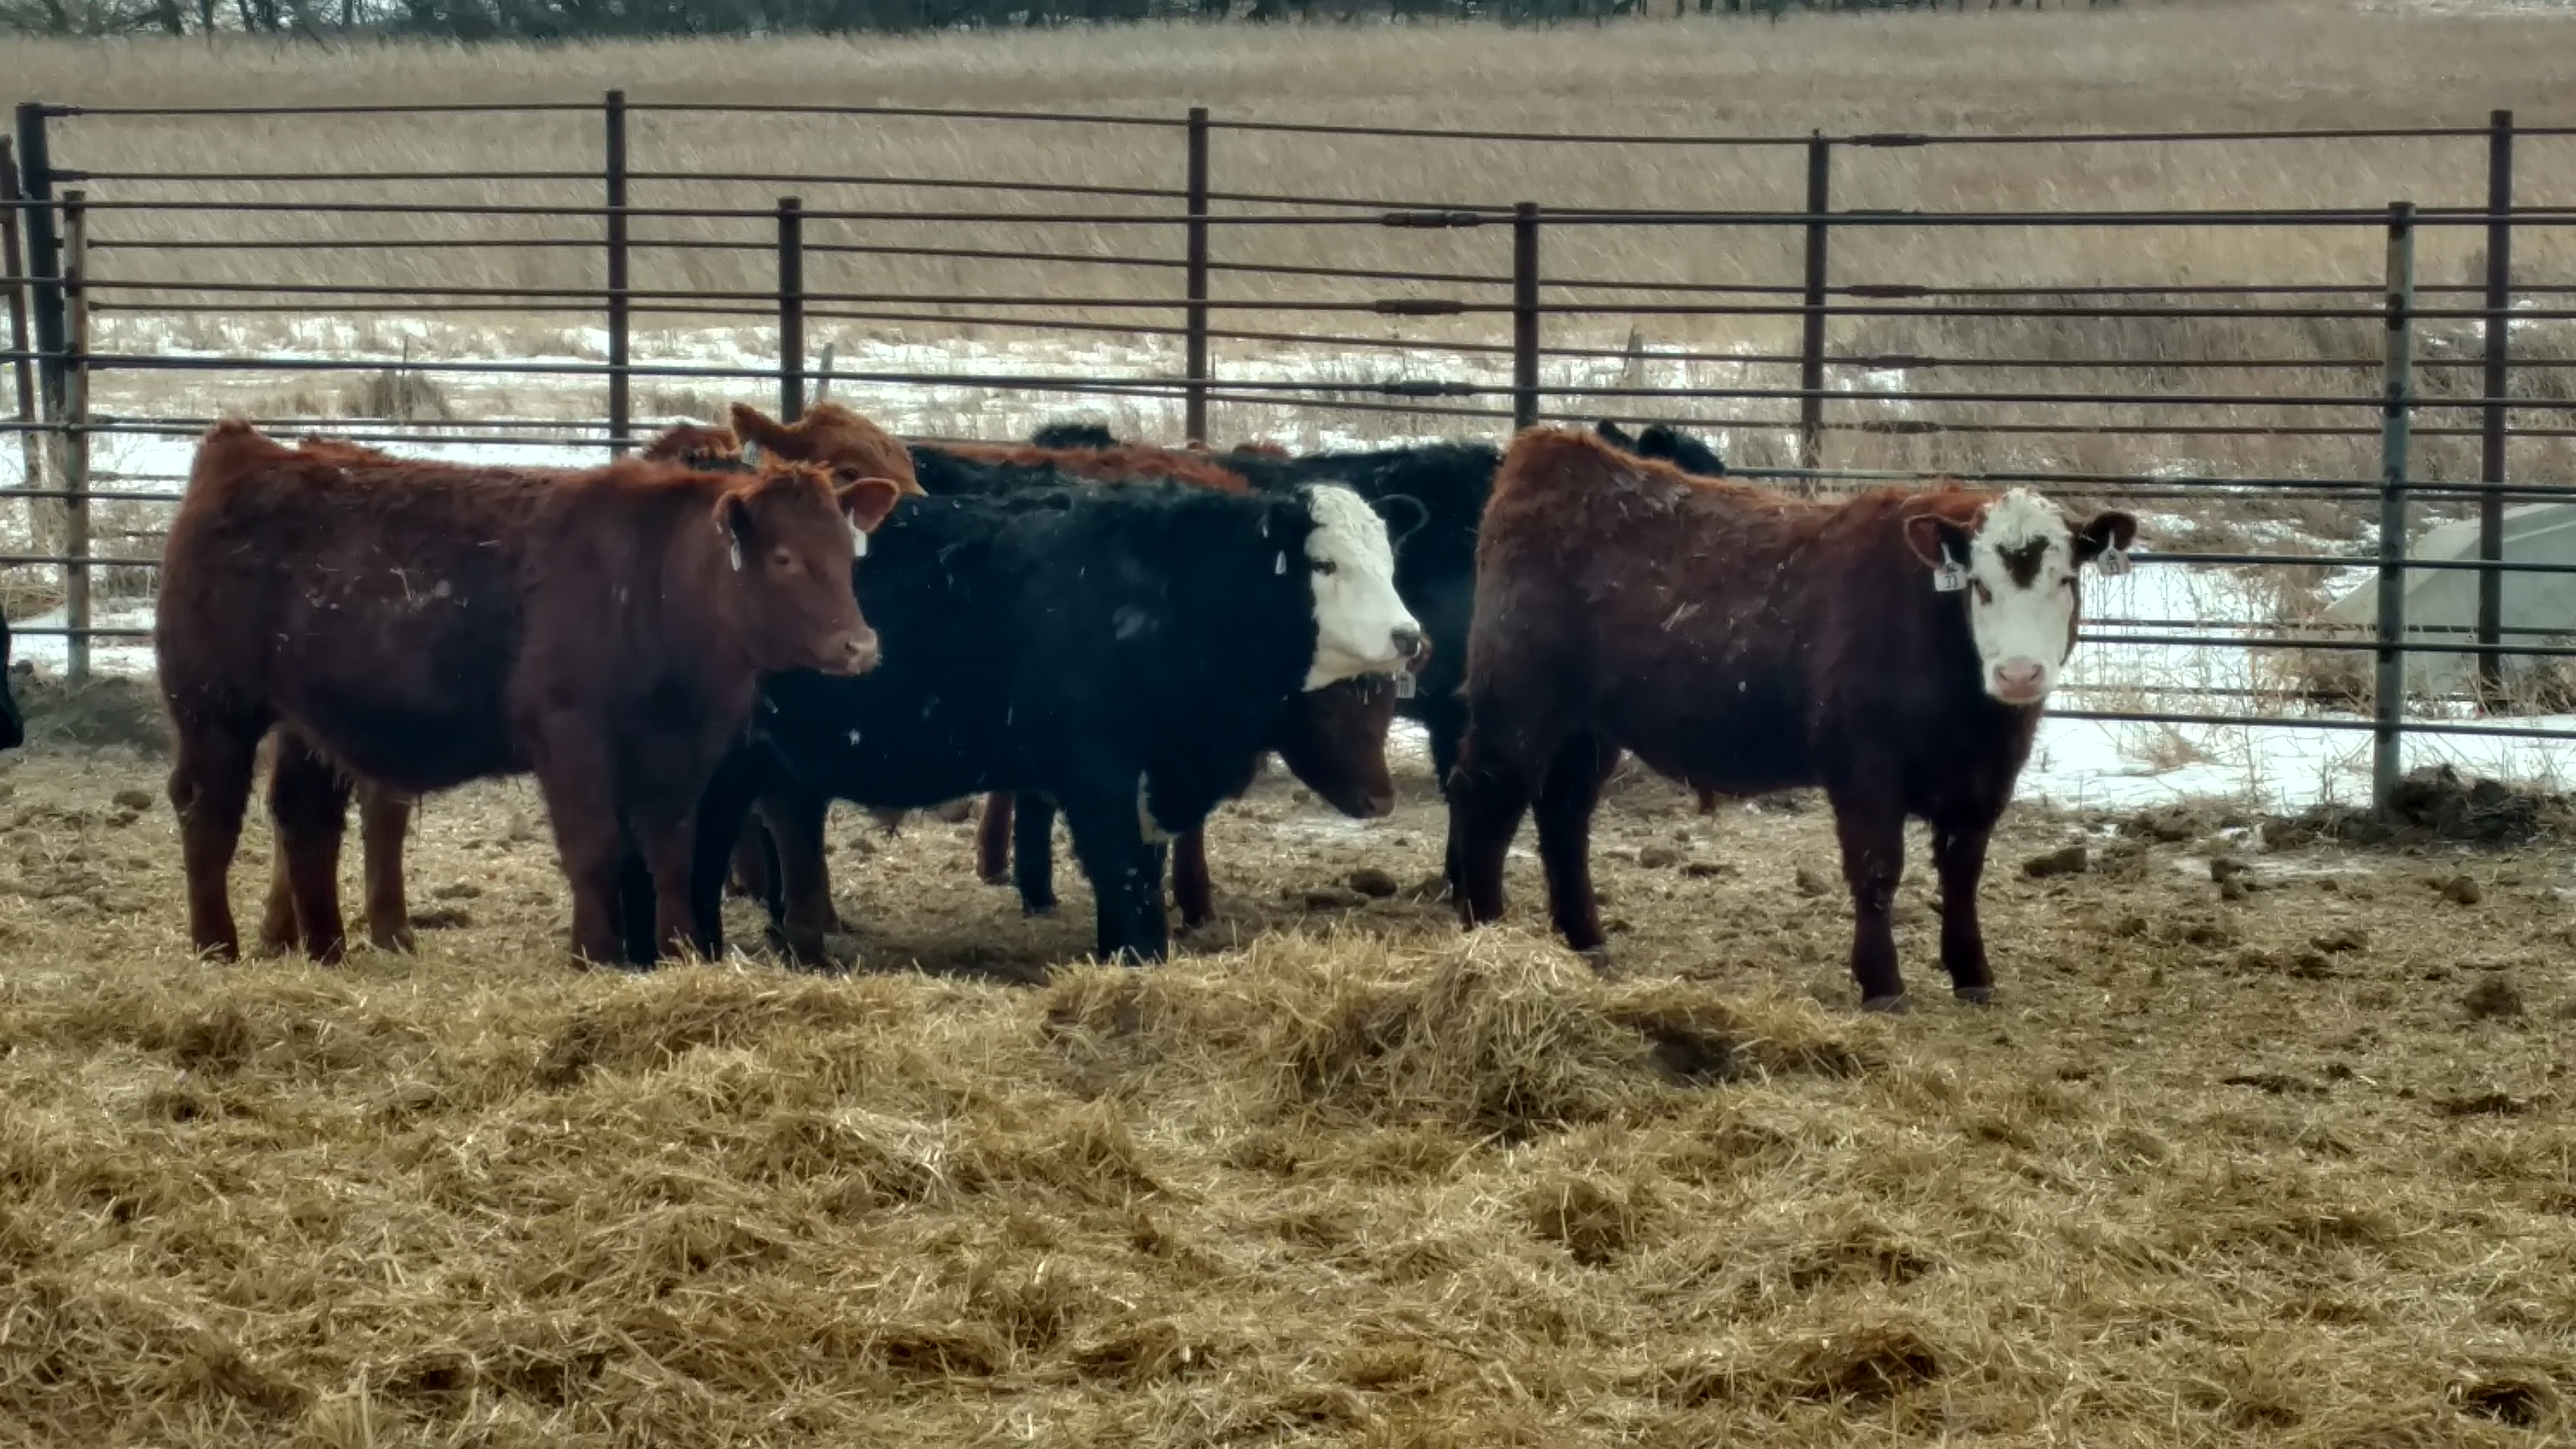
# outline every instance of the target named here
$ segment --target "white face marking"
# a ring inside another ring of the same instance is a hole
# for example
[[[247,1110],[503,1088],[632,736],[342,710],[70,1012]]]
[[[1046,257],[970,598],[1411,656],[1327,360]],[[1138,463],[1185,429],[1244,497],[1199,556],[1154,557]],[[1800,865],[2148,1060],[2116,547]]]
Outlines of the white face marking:
[[[2059,509],[2027,488],[2015,488],[1989,505],[1968,549],[1966,591],[1972,635],[1979,655],[1983,689],[2001,702],[2019,705],[2040,704],[2055,687],[2071,645],[2078,604],[2074,537]],[[2016,579],[2016,563],[2027,582]]]
[[[1420,638],[1420,628],[1395,591],[1393,551],[1383,519],[1351,489],[1339,484],[1314,484],[1304,491],[1315,526],[1305,543],[1317,622],[1317,648],[1304,686],[1310,690],[1365,673],[1391,673],[1410,658]]]

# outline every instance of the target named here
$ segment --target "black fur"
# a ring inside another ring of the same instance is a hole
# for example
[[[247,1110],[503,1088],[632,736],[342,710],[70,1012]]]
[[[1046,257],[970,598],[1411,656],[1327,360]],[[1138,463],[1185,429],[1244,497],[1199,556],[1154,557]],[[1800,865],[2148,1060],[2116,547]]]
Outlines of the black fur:
[[[1119,446],[1118,440],[1105,425],[1087,421],[1061,421],[1042,426],[1031,435],[1031,443],[1035,446],[1054,449],[1073,448],[1113,448]]]
[[[1246,498],[1158,483],[1105,489],[1075,483],[999,497],[908,498],[873,536],[853,574],[860,602],[882,639],[883,663],[865,676],[778,675],[766,685],[751,748],[736,753],[702,804],[695,888],[699,918],[712,938],[727,857],[752,797],[783,769],[805,787],[868,805],[915,809],[990,790],[1041,792],[1059,801],[1098,902],[1098,952],[1160,960],[1169,945],[1161,892],[1165,849],[1146,840],[1139,819],[1139,780],[1159,831],[1174,836],[1196,826],[1240,785],[1285,702],[1302,688],[1317,640],[1305,547],[1313,519],[1301,494]]]
[[[1715,449],[1693,436],[1664,423],[1651,424],[1633,438],[1614,423],[1605,420],[1596,424],[1596,433],[1604,440],[1637,456],[1665,461],[1694,474],[1707,477],[1726,477],[1728,471],[1722,457]]]
[[[25,743],[23,715],[11,689],[10,632],[5,617],[0,617],[0,749],[15,748]]]

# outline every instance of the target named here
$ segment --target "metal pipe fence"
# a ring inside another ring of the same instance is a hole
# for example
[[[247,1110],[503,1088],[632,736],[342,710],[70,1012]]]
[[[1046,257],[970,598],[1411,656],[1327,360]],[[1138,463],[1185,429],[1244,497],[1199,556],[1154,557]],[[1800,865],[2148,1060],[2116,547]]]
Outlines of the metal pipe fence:
[[[1228,427],[1489,439],[1531,423],[1676,422],[1722,435],[1734,473],[1813,496],[1945,473],[2139,508],[2161,504],[2137,562],[2235,594],[2376,581],[2366,620],[2297,605],[2268,618],[2180,616],[2165,593],[2089,614],[2081,639],[2095,656],[2372,659],[2341,700],[2290,675],[2074,683],[2065,716],[2144,725],[2276,725],[2367,733],[2383,800],[2414,734],[2576,740],[2576,726],[2489,723],[2576,649],[2576,605],[2553,617],[2539,591],[2576,565],[2510,558],[2516,505],[2576,505],[2576,279],[2523,276],[2515,260],[2565,255],[2576,198],[2518,195],[2517,170],[2576,136],[2494,112],[2483,127],[2020,135],[1568,136],[1164,117],[866,107],[651,105],[610,91],[596,105],[198,108],[22,106],[0,156],[0,245],[15,401],[30,546],[0,553],[0,568],[49,572],[62,617],[16,631],[65,637],[71,673],[91,670],[93,643],[147,632],[100,619],[100,587],[156,565],[125,539],[153,538],[183,478],[173,448],[214,419],[158,402],[155,390],[270,387],[262,425],[421,448],[615,457],[673,414],[675,389],[774,397],[787,417],[835,386],[900,415],[918,399],[956,398],[954,416],[1007,413],[1014,431],[1084,397],[1155,419],[1149,439],[1221,446]],[[2282,147],[2323,160],[2376,144],[2451,147],[2476,187],[2379,206],[1867,206],[1874,173],[1852,161],[2009,148],[2026,155],[2211,145]],[[1487,148],[1640,147],[1766,157],[1793,206],[1655,207],[1528,195],[1428,200],[1219,186],[1229,137]],[[427,127],[474,117],[598,118],[596,165],[331,170],[85,166],[97,129],[133,117],[227,123],[389,116]],[[669,164],[658,127],[717,119],[1064,129],[1169,156],[1168,184],[983,178],[879,168],[697,170]],[[2116,246],[2248,232],[2387,243],[2379,273],[2008,283],[1933,276],[1947,255],[1982,238],[2103,233]],[[443,344],[404,351],[238,343],[226,329],[260,318],[456,326],[552,319],[587,339],[568,349]],[[545,388],[543,416],[331,415],[294,394],[353,376],[427,396]],[[858,325],[940,336],[862,356],[808,362],[817,329]],[[1662,248],[1783,257],[1775,273],[1716,278],[1657,263]],[[2407,617],[2425,580],[2473,573],[2475,604],[2458,620]],[[669,355],[673,328],[729,326],[761,335],[725,360]],[[2417,524],[2434,520],[2475,534],[2456,557],[2411,554]],[[2416,274],[2442,247],[2475,249],[2461,280]],[[935,285],[870,283],[871,267],[930,266]],[[2202,713],[2116,708],[2125,695],[2202,700]],[[446,258],[489,260],[504,278],[443,276]],[[1279,255],[1272,238],[1325,237],[1325,257]],[[224,341],[177,345],[197,319]],[[2466,676],[2409,672],[2466,657]]]

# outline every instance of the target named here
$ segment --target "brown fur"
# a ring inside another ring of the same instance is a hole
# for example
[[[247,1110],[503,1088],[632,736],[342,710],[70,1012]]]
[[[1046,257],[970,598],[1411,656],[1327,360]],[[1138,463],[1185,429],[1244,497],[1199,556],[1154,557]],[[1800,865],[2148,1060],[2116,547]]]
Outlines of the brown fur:
[[[1207,454],[1191,450],[1128,445],[1111,448],[1076,448],[1052,449],[1023,444],[942,443],[939,451],[976,462],[1025,467],[1048,467],[1085,480],[1108,483],[1166,480],[1215,491],[1240,494],[1252,491],[1250,483],[1239,474],[1216,463]]]
[[[908,448],[874,423],[837,403],[815,403],[793,424],[781,424],[748,404],[736,403],[729,408],[734,434],[744,443],[758,446],[765,454],[784,460],[824,464],[847,476],[884,478],[894,481],[906,496],[923,495]]]
[[[741,441],[730,428],[700,424],[679,424],[670,428],[649,442],[637,455],[647,461],[687,462],[701,465],[720,460],[738,460],[741,456]],[[810,461],[830,461],[826,459],[806,459]]]
[[[343,946],[335,867],[352,773],[413,794],[528,769],[537,773],[575,897],[573,949],[593,961],[618,959],[615,895],[621,817],[643,844],[655,877],[658,939],[672,947],[695,938],[686,892],[688,841],[700,782],[749,715],[760,672],[798,667],[866,668],[876,647],[847,586],[851,521],[873,528],[899,496],[891,481],[863,480],[834,493],[818,469],[723,475],[634,461],[578,472],[333,459],[331,449],[285,449],[235,420],[205,435],[166,546],[156,629],[160,681],[177,734],[170,794],[181,820],[193,944],[228,959],[239,949],[225,886],[260,739],[282,723],[272,796],[301,934],[318,959],[337,959]]]
[[[1944,893],[1941,960],[1962,995],[1981,1000],[1992,984],[1974,903],[1988,840],[2030,749],[2040,710],[2002,705],[1983,692],[1963,595],[1938,594],[1907,532],[1909,519],[1940,518],[1971,529],[1993,495],[1948,485],[1921,492],[1886,487],[1843,503],[1809,502],[1635,458],[1584,433],[1538,428],[1520,434],[1502,464],[1481,526],[1466,685],[1470,722],[1452,780],[1451,875],[1470,925],[1501,916],[1504,851],[1533,800],[1554,923],[1576,949],[1598,953],[1605,941],[1588,873],[1588,824],[1602,783],[1624,749],[1703,794],[1746,795],[1819,784],[1832,802],[1857,918],[1851,968],[1869,1002],[1893,1006],[1902,996],[1890,920],[1908,814],[1929,821]],[[2135,531],[2126,514],[2105,514],[2076,527],[2079,558]]]

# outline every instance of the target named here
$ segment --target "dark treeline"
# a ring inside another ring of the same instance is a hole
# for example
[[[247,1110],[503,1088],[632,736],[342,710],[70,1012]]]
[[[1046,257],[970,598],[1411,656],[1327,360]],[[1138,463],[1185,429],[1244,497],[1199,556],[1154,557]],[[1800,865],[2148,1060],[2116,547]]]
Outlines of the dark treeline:
[[[538,41],[1024,27],[1169,19],[1343,22],[1418,17],[1537,22],[1610,18],[1694,8],[1698,13],[1776,14],[1782,8],[1878,9],[2022,7],[2026,0],[1794,0],[1695,0],[0,0],[0,33],[59,36],[250,34],[320,42],[365,37]]]

